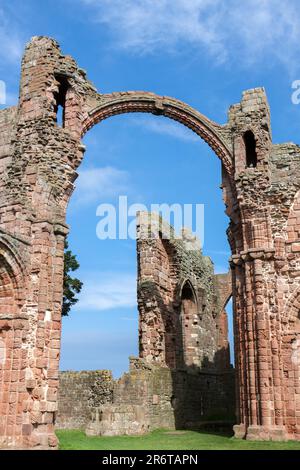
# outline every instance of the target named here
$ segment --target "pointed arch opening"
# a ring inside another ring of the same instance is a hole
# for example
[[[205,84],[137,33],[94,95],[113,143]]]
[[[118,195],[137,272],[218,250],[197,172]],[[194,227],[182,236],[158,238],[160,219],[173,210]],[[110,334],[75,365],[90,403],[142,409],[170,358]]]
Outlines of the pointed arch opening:
[[[180,312],[182,329],[183,347],[183,358],[185,366],[190,366],[197,365],[197,350],[199,346],[198,341],[198,312],[197,301],[194,289],[190,281],[186,280],[182,287],[181,294],[181,310]]]

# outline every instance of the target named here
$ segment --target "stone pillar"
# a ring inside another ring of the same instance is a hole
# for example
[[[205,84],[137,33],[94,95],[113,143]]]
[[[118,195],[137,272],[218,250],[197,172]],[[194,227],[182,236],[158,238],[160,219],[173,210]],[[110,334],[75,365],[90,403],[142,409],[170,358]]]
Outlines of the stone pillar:
[[[71,130],[63,129],[56,123],[57,74],[69,73],[67,68],[74,67],[74,60],[66,60],[61,71],[60,61],[62,57],[56,42],[48,38],[34,38],[27,47],[23,59],[19,103],[13,124],[14,139],[11,140],[5,166],[1,174],[1,201],[6,215],[2,212],[0,228],[0,244],[3,248],[3,274],[8,280],[2,280],[0,289],[6,290],[7,301],[0,304],[0,342],[2,353],[0,364],[0,446],[19,448],[27,447],[57,448],[57,439],[54,433],[55,414],[57,409],[57,399],[61,328],[61,308],[63,289],[64,241],[68,230],[65,221],[66,206],[73,187],[72,183],[76,176],[75,170],[82,156],[83,149]],[[68,112],[68,123],[72,123],[72,113]],[[3,245],[7,238],[9,244]]]
[[[287,433],[282,417],[282,392],[280,356],[278,345],[281,341],[280,334],[280,319],[273,312],[277,297],[274,264],[274,223],[271,203],[268,191],[271,183],[271,169],[270,164],[272,148],[269,108],[263,88],[244,92],[241,103],[231,108],[229,119],[231,123],[234,142],[235,188],[238,205],[229,207],[228,212],[232,222],[229,233],[233,254],[232,258],[235,298],[235,341],[236,363],[239,386],[239,403],[238,424],[235,428],[236,436],[251,439],[287,439]],[[240,219],[242,230],[233,230],[236,219]]]

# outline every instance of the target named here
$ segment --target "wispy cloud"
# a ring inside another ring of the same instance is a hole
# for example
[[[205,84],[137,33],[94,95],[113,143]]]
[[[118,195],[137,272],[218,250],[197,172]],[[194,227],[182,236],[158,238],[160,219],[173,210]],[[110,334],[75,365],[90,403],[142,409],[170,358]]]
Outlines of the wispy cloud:
[[[12,106],[17,105],[18,101],[18,95],[17,93],[13,93],[9,92],[7,93],[6,94],[6,101],[5,105],[8,106]]]
[[[22,55],[24,44],[24,39],[10,13],[8,9],[4,9],[0,3],[0,64],[15,64],[19,63]]]
[[[135,321],[135,323],[137,319],[136,316],[129,317],[127,316],[125,317],[121,317],[121,320],[128,321],[132,321],[130,322]]]
[[[73,308],[80,310],[89,310],[100,311],[118,308],[118,309],[123,308],[133,307],[137,305],[136,294],[136,276],[126,273],[94,272],[82,277],[84,285],[82,292],[80,295],[78,304]]]
[[[166,135],[176,139],[188,142],[199,142],[200,140],[198,136],[194,132],[178,123],[174,121],[163,118],[155,117],[140,117],[138,118],[131,118],[130,125],[138,126],[147,131],[158,134]]]
[[[223,49],[215,32],[215,28],[209,27],[217,10],[214,5],[220,6],[221,1],[201,0],[141,0],[137,2],[132,0],[116,0],[112,2],[108,0],[80,0],[85,4],[96,8],[97,15],[94,19],[109,26],[115,37],[116,43],[123,48],[142,54],[157,51],[163,52],[162,47],[166,50],[171,51],[177,48],[182,40],[191,43],[201,43],[219,55],[223,55]]]
[[[300,35],[300,25],[299,4],[298,0],[231,0],[156,0],[79,0],[85,5],[93,8],[93,20],[107,25],[113,36],[115,44],[119,47],[138,54],[171,52],[184,50],[184,46],[209,54],[218,62],[239,60],[238,64],[248,65],[267,58],[269,63],[276,59],[290,68],[297,64]]]
[[[122,193],[127,194],[130,188],[129,181],[129,175],[127,171],[120,170],[116,168],[107,166],[109,167],[85,169],[79,172],[79,178],[75,181],[76,189],[71,202],[72,207],[85,206],[97,202],[97,203],[106,202],[111,198]]]

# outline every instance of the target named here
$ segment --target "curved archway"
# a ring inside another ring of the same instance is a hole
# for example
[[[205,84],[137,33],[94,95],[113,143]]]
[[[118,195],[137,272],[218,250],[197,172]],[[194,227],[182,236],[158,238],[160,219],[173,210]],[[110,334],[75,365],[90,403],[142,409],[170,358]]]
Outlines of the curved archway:
[[[161,96],[148,92],[138,92],[134,91],[128,92],[113,93],[106,95],[100,95],[101,104],[90,110],[87,117],[83,120],[81,133],[82,137],[91,127],[111,116],[120,114],[137,112],[146,113],[150,113],[167,117],[181,123],[192,130],[206,142],[221,160],[228,175],[231,179],[233,175],[232,152],[225,138],[226,129],[206,117],[193,108],[181,101],[172,98]]]
[[[287,322],[290,328],[288,330],[292,329],[296,330],[294,332],[300,334],[300,288],[299,288],[293,293],[292,293],[286,303],[284,311]]]
[[[21,302],[24,291],[24,269],[22,261],[19,258],[10,242],[2,237],[0,241],[0,296],[2,297],[1,293],[7,293],[8,283],[11,287],[15,302],[16,301]]]
[[[176,296],[179,302],[181,302],[182,298],[188,293],[183,291],[186,289],[189,289],[194,299],[194,301],[198,306],[198,297],[191,280],[190,279],[186,277],[187,278],[183,278],[177,288],[177,291]]]
[[[238,424],[235,428],[235,437],[267,439],[299,439],[297,424],[299,406],[297,385],[289,374],[298,351],[291,343],[295,324],[299,324],[300,301],[297,290],[299,252],[298,229],[300,217],[297,196],[287,223],[287,213],[299,184],[299,146],[290,143],[273,146],[270,128],[270,112],[264,88],[245,90],[241,101],[230,107],[227,125],[218,125],[181,101],[141,91],[99,94],[72,57],[63,55],[56,41],[45,37],[34,37],[26,48],[22,63],[19,105],[2,111],[3,163],[1,167],[2,232],[11,230],[12,245],[24,261],[25,301],[22,311],[24,322],[11,316],[16,324],[16,356],[27,348],[27,357],[16,367],[25,383],[24,368],[32,367],[32,375],[26,376],[28,395],[21,394],[20,401],[12,406],[7,394],[0,412],[4,428],[0,442],[21,446],[57,446],[57,440],[53,432],[58,384],[57,377],[61,322],[59,308],[62,296],[63,271],[62,267],[64,239],[68,230],[65,224],[66,207],[84,150],[80,138],[94,125],[113,115],[134,112],[142,112],[165,116],[187,126],[205,141],[221,160],[224,172],[222,186],[226,212],[230,219],[228,235],[232,252],[233,292],[236,308],[235,332],[237,340]],[[12,269],[14,256],[4,250],[0,264],[5,293],[13,290],[9,283],[22,271]],[[21,415],[23,401],[28,399],[37,383],[45,393],[45,397],[36,399],[37,404],[44,402],[38,413]],[[257,171],[245,168],[245,149],[242,141],[244,132],[251,129],[255,138],[249,148],[250,166],[256,149]],[[67,112],[63,127],[57,126],[57,106],[64,104]],[[37,325],[46,318],[51,314],[44,326],[45,337],[55,340],[48,343],[39,337]],[[15,387],[15,371],[6,382]],[[22,240],[27,240],[29,252],[25,255]],[[71,93],[66,93],[64,80],[65,76]],[[275,240],[278,246],[279,260],[273,246]],[[6,411],[15,407],[8,420]],[[24,349],[19,348],[25,334]],[[285,303],[287,292],[291,293],[290,299]],[[266,352],[273,359],[266,362]],[[13,344],[13,338],[8,338],[8,345]]]
[[[198,345],[197,334],[194,333],[198,328],[197,321],[194,319],[197,318],[198,310],[197,300],[194,289],[190,281],[186,280],[182,286],[180,295],[181,301],[180,312],[182,332],[183,344],[183,355],[184,365],[189,367],[195,365],[196,355]]]
[[[0,356],[0,408],[7,410],[1,421],[2,426],[10,426],[12,421],[13,415],[18,422],[22,422],[22,403],[24,399],[24,393],[25,389],[24,384],[15,387],[16,381],[22,375],[16,368],[21,367],[21,345],[24,337],[24,333],[29,330],[26,315],[21,314],[21,309],[24,303],[25,285],[24,287],[25,271],[22,262],[16,252],[13,245],[5,235],[1,233],[0,248]],[[7,395],[9,398],[9,407],[7,404]],[[8,386],[11,381],[14,385]],[[0,441],[1,445],[1,434]]]

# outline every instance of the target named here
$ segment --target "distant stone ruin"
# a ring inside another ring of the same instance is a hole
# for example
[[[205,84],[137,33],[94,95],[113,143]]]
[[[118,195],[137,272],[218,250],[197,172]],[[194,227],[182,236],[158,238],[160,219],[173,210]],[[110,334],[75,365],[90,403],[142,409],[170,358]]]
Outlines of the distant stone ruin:
[[[137,222],[138,293],[139,323],[139,358],[130,358],[130,371],[119,380],[112,381],[112,377],[103,372],[61,373],[59,398],[58,423],[60,427],[82,427],[81,415],[85,414],[87,435],[100,435],[140,434],[156,428],[187,429],[197,429],[208,420],[234,422],[234,372],[230,364],[226,304],[231,295],[231,274],[215,275],[211,259],[202,255],[199,242],[195,237],[177,238],[173,228],[155,214],[140,213]],[[93,392],[99,405],[89,398]],[[88,410],[93,419],[89,421]],[[94,381],[98,376],[98,386]]]

